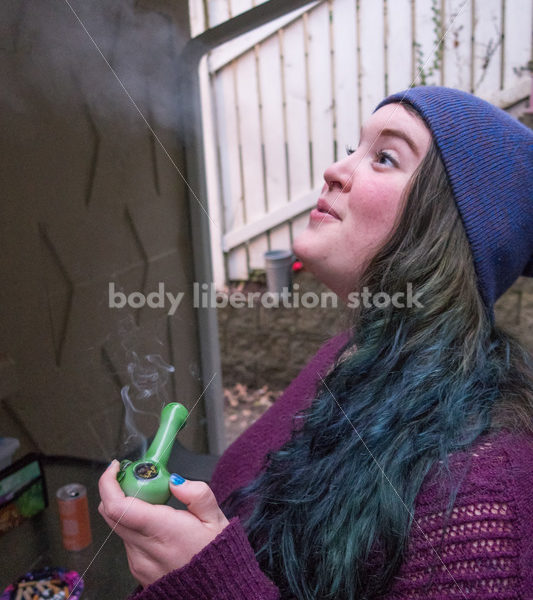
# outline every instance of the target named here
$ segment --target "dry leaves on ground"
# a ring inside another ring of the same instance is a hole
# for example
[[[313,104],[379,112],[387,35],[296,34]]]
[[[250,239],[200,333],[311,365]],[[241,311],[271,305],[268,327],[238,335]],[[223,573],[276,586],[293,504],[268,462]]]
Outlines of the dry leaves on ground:
[[[226,440],[228,445],[232,443],[236,438],[263,414],[275,401],[280,396],[281,391],[272,390],[267,386],[257,389],[250,389],[244,384],[238,383],[230,387],[224,389],[224,408],[226,435]]]

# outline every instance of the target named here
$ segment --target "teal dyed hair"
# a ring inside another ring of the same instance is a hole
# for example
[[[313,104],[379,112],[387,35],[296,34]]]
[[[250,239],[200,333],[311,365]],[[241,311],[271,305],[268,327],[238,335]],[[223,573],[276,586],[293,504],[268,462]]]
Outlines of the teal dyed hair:
[[[320,386],[310,407],[296,416],[290,441],[266,457],[264,469],[248,486],[234,492],[221,506],[229,518],[239,507],[247,516],[243,523],[262,569],[280,588],[282,598],[343,600],[376,598],[387,592],[401,564],[412,523],[416,495],[431,468],[441,461],[440,474],[448,479],[448,454],[471,445],[479,436],[500,428],[533,430],[533,366],[531,357],[518,341],[491,323],[478,290],[469,245],[436,147],[433,143],[405,193],[403,208],[393,233],[366,267],[358,286],[393,294],[411,283],[415,292],[421,292],[422,308],[361,307],[355,312],[351,339]],[[450,481],[448,511],[452,508],[459,481]]]

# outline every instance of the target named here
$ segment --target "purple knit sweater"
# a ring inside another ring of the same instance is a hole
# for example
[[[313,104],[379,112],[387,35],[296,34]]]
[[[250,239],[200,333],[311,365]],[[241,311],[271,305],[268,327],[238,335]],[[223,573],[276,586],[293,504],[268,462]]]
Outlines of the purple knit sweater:
[[[417,497],[407,556],[390,592],[384,600],[447,600],[454,599],[483,600],[494,599],[533,600],[533,440],[521,434],[506,432],[481,439],[470,452],[451,456],[450,465],[464,476],[449,523],[442,522],[448,495],[436,478],[428,476]],[[260,569],[239,517],[234,517],[223,531],[185,566],[168,574],[145,589],[136,591],[130,600],[281,600],[279,590]],[[343,333],[325,344],[271,408],[227,449],[217,465],[211,484],[219,504],[236,488],[248,483],[260,470],[266,453],[283,445],[290,437],[293,414],[308,405],[313,396],[319,375],[325,374],[346,338]]]

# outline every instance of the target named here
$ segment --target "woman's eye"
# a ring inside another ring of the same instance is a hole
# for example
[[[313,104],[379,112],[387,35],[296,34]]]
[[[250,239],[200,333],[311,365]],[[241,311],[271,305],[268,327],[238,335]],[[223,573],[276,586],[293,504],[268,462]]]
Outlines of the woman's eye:
[[[398,163],[396,159],[388,152],[384,150],[376,151],[376,161],[380,164],[384,164],[382,165],[397,167]],[[354,153],[357,149],[350,145],[346,145],[346,152],[348,156]]]
[[[378,163],[393,166],[398,166],[398,164],[396,160],[387,152],[382,150],[380,150],[376,152],[376,158]]]

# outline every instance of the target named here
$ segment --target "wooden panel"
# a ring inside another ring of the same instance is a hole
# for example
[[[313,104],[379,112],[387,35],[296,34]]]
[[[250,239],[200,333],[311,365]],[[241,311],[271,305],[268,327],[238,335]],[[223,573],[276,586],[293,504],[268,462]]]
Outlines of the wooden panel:
[[[435,12],[436,4],[433,0],[416,0],[415,5],[415,29],[414,33],[415,55],[415,85],[442,85],[441,74],[441,63],[442,59],[441,50],[439,44],[442,39],[443,33],[440,13]]]
[[[229,19],[268,0],[189,0],[189,4],[191,8],[192,21],[191,22],[191,35],[194,36],[204,31],[206,27],[214,27]],[[202,16],[203,14],[207,15],[207,24]]]
[[[190,27],[191,33],[191,37],[195,37],[203,32],[206,28],[205,17],[204,4],[203,0],[189,0]]]
[[[268,244],[268,239],[267,235],[262,235],[255,239],[250,241],[248,249],[249,255],[249,267],[251,270],[256,269],[263,269],[265,265],[264,257],[264,253],[269,249]]]
[[[201,393],[196,315],[191,302],[184,301],[171,324],[164,309],[109,306],[109,283],[118,291],[144,293],[156,291],[160,281],[173,293],[190,289],[193,277],[188,202],[183,181],[159,146],[154,146],[152,134],[68,8],[59,11],[47,3],[25,3],[24,19],[8,33],[14,37],[7,51],[0,53],[0,67],[4,73],[0,115],[2,131],[1,177],[7,191],[0,222],[2,290],[0,322],[2,349],[12,356],[19,372],[19,392],[6,401],[34,446],[23,450],[38,449],[47,454],[62,454],[107,461],[123,454],[124,411],[119,388],[129,382],[128,367],[133,350],[142,358],[147,354],[160,354],[165,361],[175,363],[180,382],[168,380],[167,398],[184,400],[188,407]],[[179,53],[185,40],[174,38],[177,22],[157,13],[122,2],[88,7],[79,2],[82,21],[137,94],[138,105],[144,115],[152,115],[151,125],[177,166],[184,168],[176,127],[177,115],[158,110],[146,90],[155,85],[164,101],[179,88],[172,47]],[[191,451],[207,450],[202,402],[192,413],[181,440]],[[152,52],[138,54],[139,40],[150,40]],[[5,101],[14,90],[17,98],[17,111]],[[16,3],[2,5],[2,20],[14,8]],[[0,435],[20,435],[2,429],[6,422],[0,413]],[[124,322],[131,322],[133,337],[125,335]],[[182,23],[187,20],[186,3],[180,10]],[[155,431],[151,426],[140,432],[147,436]],[[117,347],[117,354],[110,359],[109,347]],[[164,395],[154,401],[158,411]]]
[[[263,219],[247,224],[241,228],[235,229],[227,233],[224,237],[224,250],[230,250],[243,244],[247,241],[254,238],[289,219],[300,214],[308,209],[315,204],[320,192],[320,188],[315,188],[276,210],[269,212]]]
[[[289,197],[294,198],[310,189],[309,137],[307,117],[307,102],[305,72],[304,31],[302,20],[283,30],[283,46],[282,50],[284,71],[283,72],[286,94],[287,132],[288,161],[290,172],[290,192]]]
[[[213,81],[209,74],[206,56],[201,61],[199,71],[199,78],[201,90],[201,95],[203,122],[206,188],[207,189],[208,211],[211,222],[210,236],[211,242],[211,256],[213,271],[213,281],[222,283],[225,279],[225,274],[223,258],[223,247],[222,243],[224,227],[222,209],[223,209],[217,164],[217,144],[213,141],[217,139],[214,106],[215,96],[212,92]]]
[[[445,85],[470,92],[471,64],[470,56],[471,52],[471,16],[470,3],[463,0],[446,0],[445,5],[447,35],[445,42],[444,52],[445,72]]]
[[[476,0],[475,5],[476,14],[474,32],[474,93],[481,96],[485,96],[500,88],[502,27],[501,10],[501,0]]]
[[[361,113],[363,122],[369,117],[379,102],[385,95],[384,49],[383,0],[374,0],[370,2],[361,2],[359,6],[361,62],[360,82],[361,86]]]
[[[334,100],[336,109],[336,160],[345,156],[345,147],[357,145],[360,126],[358,122],[357,74],[356,53],[356,24],[355,3],[350,0],[334,0],[333,5],[333,17],[332,21],[333,37]]]
[[[227,261],[228,267],[227,271],[229,280],[246,280],[249,274],[248,269],[247,249],[244,247],[240,247],[231,251],[227,257]]]
[[[262,43],[259,49],[259,70],[261,94],[264,144],[266,186],[266,199],[269,212],[275,210],[287,204],[288,200],[287,171],[287,166],[285,158],[284,119],[283,108],[283,93],[281,73],[281,64],[279,48],[279,37],[275,36]]]
[[[241,176],[244,186],[243,192],[244,206],[244,223],[254,222],[265,214],[265,192],[263,180],[263,169],[261,145],[261,131],[256,63],[253,50],[241,56],[236,62],[235,70],[237,97],[236,96],[237,117],[239,121],[240,160]]]
[[[255,4],[260,4],[260,2],[255,2],[255,0],[229,0],[228,3],[230,5],[231,15],[233,17],[252,8]]]
[[[505,12],[504,63],[503,81],[504,88],[511,87],[531,76],[526,68],[531,56],[531,30],[533,26],[533,2],[529,0],[504,0]]]
[[[224,222],[224,232],[231,230],[244,224],[243,203],[243,194],[239,162],[239,146],[235,87],[235,74],[233,66],[220,72],[214,79],[218,158],[222,195]]]
[[[291,249],[290,227],[287,223],[270,231],[269,237],[270,241],[270,249],[274,250],[279,249]]]
[[[388,12],[387,61],[388,66],[387,75],[388,93],[390,94],[402,91],[410,86],[413,80],[412,75],[412,51],[413,37],[411,13],[412,0],[388,0],[387,5]]]
[[[207,12],[208,18],[207,27],[212,28],[231,18],[230,5],[230,0],[203,0],[207,5]]]
[[[216,71],[222,68],[227,64],[256,45],[266,41],[271,37],[277,37],[277,32],[281,29],[297,19],[301,15],[317,3],[315,2],[295,10],[235,38],[213,49],[210,53],[210,62],[212,70]]]
[[[309,214],[307,213],[302,215],[291,220],[292,234],[293,241],[300,233],[306,229],[309,222]]]
[[[324,2],[312,11],[309,15],[307,27],[308,45],[308,55],[307,59],[309,72],[310,122],[310,148],[311,156],[310,160],[312,169],[311,188],[321,184],[323,171],[333,162],[334,152],[333,125],[334,108],[332,94],[332,82],[330,40],[329,2]]]

